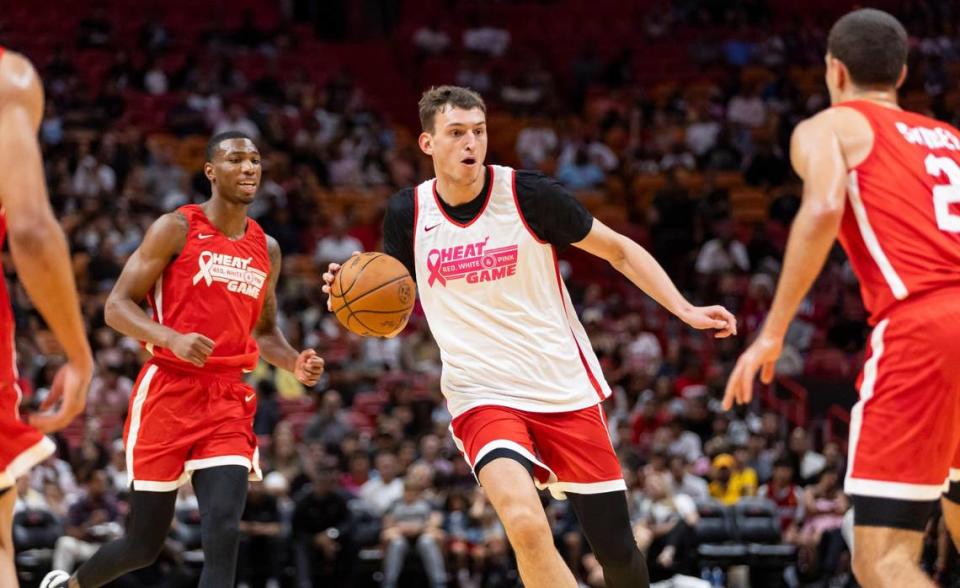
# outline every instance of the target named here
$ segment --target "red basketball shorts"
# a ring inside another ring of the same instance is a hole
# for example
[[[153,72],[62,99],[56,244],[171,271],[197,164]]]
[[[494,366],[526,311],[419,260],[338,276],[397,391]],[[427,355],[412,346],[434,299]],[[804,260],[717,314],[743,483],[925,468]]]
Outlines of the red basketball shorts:
[[[903,303],[888,313],[872,332],[864,366],[858,382],[860,397],[851,414],[848,474],[844,489],[850,495],[918,501],[936,500],[951,480],[960,482],[960,299],[956,290],[931,293]]]
[[[29,469],[38,464],[55,452],[56,448],[55,444],[36,429],[20,420],[19,407],[21,395],[19,387],[14,381],[0,382],[0,491],[13,486],[17,478],[27,473]]]
[[[534,482],[539,489],[548,489],[557,499],[565,499],[565,493],[590,494],[626,490],[621,467],[611,443],[601,405],[597,405],[579,410],[556,413],[533,413],[500,406],[483,406],[472,409],[452,419],[451,430],[456,444],[472,468],[494,449],[506,449],[515,452],[531,462],[534,467]]]
[[[187,371],[160,365],[151,360],[143,368],[134,387],[124,431],[128,475],[135,490],[163,492],[175,490],[189,479],[191,472],[201,469],[229,465],[243,466],[249,470],[251,479],[261,480],[256,439],[252,427],[257,402],[254,390],[243,382],[241,372],[216,373]]]

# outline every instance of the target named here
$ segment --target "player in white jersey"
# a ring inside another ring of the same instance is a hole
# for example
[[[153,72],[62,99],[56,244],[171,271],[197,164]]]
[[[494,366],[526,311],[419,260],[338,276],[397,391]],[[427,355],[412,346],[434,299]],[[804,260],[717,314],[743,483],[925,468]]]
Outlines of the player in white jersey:
[[[716,329],[718,338],[736,334],[736,319],[721,306],[696,307],[686,301],[657,262],[643,248],[594,219],[567,190],[541,174],[483,165],[487,147],[485,104],[477,94],[465,88],[444,86],[427,91],[420,102],[420,148],[433,159],[436,178],[391,197],[384,223],[384,250],[404,263],[416,279],[426,318],[441,350],[443,366],[441,388],[453,417],[451,428],[455,440],[498,513],[517,556],[521,577],[528,588],[574,588],[577,583],[556,549],[536,488],[549,488],[555,497],[569,499],[611,588],[635,588],[649,584],[646,566],[631,533],[622,470],[611,444],[600,403],[611,394],[593,349],[572,305],[557,264],[556,250],[571,244],[604,259],[687,324],[697,329]],[[333,263],[324,277],[326,292],[339,266]]]

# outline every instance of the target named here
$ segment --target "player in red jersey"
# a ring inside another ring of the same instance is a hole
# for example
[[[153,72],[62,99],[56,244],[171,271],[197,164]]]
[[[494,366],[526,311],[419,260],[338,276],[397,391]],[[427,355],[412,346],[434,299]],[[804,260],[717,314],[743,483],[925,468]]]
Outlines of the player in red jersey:
[[[14,562],[12,522],[16,492],[12,490],[15,480],[55,451],[54,444],[42,434],[62,428],[84,409],[86,390],[92,375],[93,362],[83,325],[66,240],[49,205],[40,151],[36,136],[44,108],[43,85],[28,59],[0,47],[0,206],[0,244],[8,234],[10,250],[20,282],[64,349],[68,362],[58,374],[44,406],[51,406],[62,398],[59,407],[53,413],[32,415],[29,426],[21,420],[19,412],[20,395],[14,344],[14,321],[5,282],[0,279],[0,587],[14,587],[18,585]]]
[[[252,430],[257,396],[241,375],[254,369],[259,355],[273,365],[291,372],[305,385],[314,386],[323,372],[323,362],[312,349],[298,353],[290,346],[277,326],[275,289],[281,266],[280,246],[246,215],[261,179],[261,156],[253,142],[241,133],[227,132],[210,139],[204,171],[212,186],[212,198],[200,205],[188,205],[157,219],[127,263],[105,305],[105,322],[125,335],[143,341],[152,358],[144,365],[132,394],[125,432],[127,471],[132,487],[127,536],[104,546],[70,578],[63,571],[52,572],[45,581],[46,587],[97,588],[129,571],[151,564],[161,550],[173,516],[178,487],[191,478],[200,507],[204,564],[199,586],[209,588],[234,586],[240,519],[245,504],[248,478],[260,479],[256,438]],[[153,311],[152,319],[138,306],[145,297]]]
[[[845,489],[854,502],[854,571],[863,586],[934,586],[917,565],[924,527],[941,494],[944,515],[955,542],[960,543],[960,303],[960,132],[946,124],[899,108],[896,93],[906,76],[907,33],[897,19],[879,10],[863,9],[848,14],[835,23],[829,35],[826,79],[833,107],[798,125],[792,136],[791,163],[804,181],[803,203],[792,227],[777,295],[760,335],[739,360],[728,383],[724,404],[750,401],[755,374],[762,368],[762,380],[770,383],[786,329],[838,236],[858,277],[873,328],[867,358],[859,383],[860,399],[852,410],[848,468]]]

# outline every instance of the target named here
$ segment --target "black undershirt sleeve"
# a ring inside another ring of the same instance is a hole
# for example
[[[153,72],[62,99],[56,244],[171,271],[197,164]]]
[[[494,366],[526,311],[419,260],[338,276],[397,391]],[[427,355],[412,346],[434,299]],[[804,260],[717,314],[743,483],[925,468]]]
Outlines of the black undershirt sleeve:
[[[527,223],[538,238],[562,249],[585,238],[592,228],[593,217],[571,192],[554,179],[535,171],[516,171],[516,190],[520,208]]]
[[[406,188],[394,194],[389,199],[383,223],[383,244],[384,252],[402,262],[414,280],[416,280],[413,246],[413,239],[415,208],[413,188]]]

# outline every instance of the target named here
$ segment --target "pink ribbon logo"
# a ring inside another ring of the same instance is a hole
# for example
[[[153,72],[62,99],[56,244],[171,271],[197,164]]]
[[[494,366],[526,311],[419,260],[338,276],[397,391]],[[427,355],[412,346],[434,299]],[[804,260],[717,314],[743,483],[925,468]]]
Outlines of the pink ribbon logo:
[[[439,250],[435,249],[428,253],[426,265],[429,272],[428,285],[432,287],[435,281],[439,282],[441,286],[446,286],[446,279],[442,273],[441,254]]]

